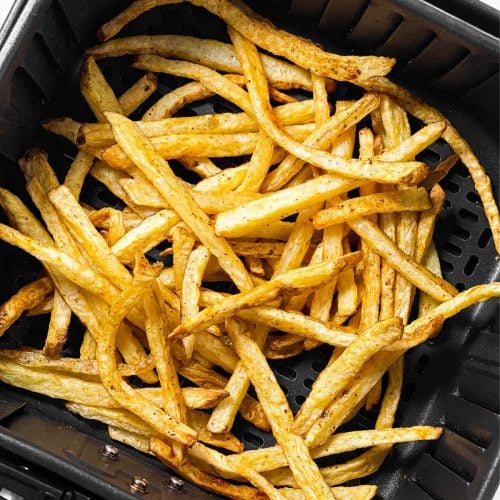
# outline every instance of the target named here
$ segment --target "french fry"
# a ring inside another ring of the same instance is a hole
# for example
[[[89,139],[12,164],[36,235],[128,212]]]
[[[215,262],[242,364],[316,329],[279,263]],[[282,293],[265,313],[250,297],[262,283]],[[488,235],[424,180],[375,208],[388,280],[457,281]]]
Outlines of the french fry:
[[[446,128],[441,136],[447,141],[469,171],[477,191],[482,201],[485,213],[491,228],[496,250],[500,253],[500,217],[497,205],[495,201],[491,186],[491,182],[484,168],[470,147],[448,120],[438,111],[411,94],[411,93],[387,79],[382,77],[376,77],[368,83],[362,82],[362,86],[371,90],[385,92],[394,97],[399,104],[409,112],[427,124],[438,121],[446,122]]]
[[[78,132],[81,126],[81,123],[77,122],[71,118],[67,117],[62,117],[58,118],[50,119],[42,123],[42,127],[46,130],[50,132],[65,138],[73,144],[77,144],[78,136]]]
[[[383,233],[370,221],[361,218],[352,220],[348,222],[349,226],[367,242],[378,254],[389,262],[391,266],[404,276],[417,287],[423,290],[437,300],[443,301],[448,300],[457,293],[456,289],[451,285],[428,271],[406,254],[400,251],[388,237]]]
[[[255,120],[245,113],[222,113],[218,114],[209,114],[192,117],[177,117],[151,121],[140,121],[134,122],[148,138],[193,133],[200,134],[218,134],[239,133],[258,132],[259,127]],[[80,126],[78,134],[78,145],[81,147],[85,145],[92,147],[107,147],[115,143],[114,137],[109,125],[88,123]],[[278,119],[285,125],[291,125],[304,124],[310,122],[313,116],[313,103],[309,100],[282,105],[274,108]]]
[[[316,229],[322,229],[329,225],[341,223],[353,218],[364,217],[373,214],[386,213],[404,211],[422,211],[430,208],[430,201],[426,191],[422,188],[410,188],[402,191],[393,191],[377,193],[347,200],[323,210],[313,217],[313,221]]]
[[[195,203],[187,191],[177,179],[166,162],[159,157],[151,145],[135,126],[128,120],[116,114],[108,114],[107,117],[111,124],[118,142],[138,165],[145,174],[171,206],[175,206],[176,211],[186,224],[200,240],[217,258],[221,266],[232,278],[240,289],[252,289],[253,285],[241,262],[226,241],[216,235],[209,223],[207,217]]]
[[[229,334],[237,352],[246,368],[248,374],[258,394],[275,436],[282,449],[294,477],[307,498],[333,498],[316,465],[311,458],[304,441],[298,436],[291,432],[293,417],[285,396],[278,384],[274,375],[266,361],[264,356],[259,348],[251,338],[247,336],[244,325],[233,320],[228,320],[226,324]]]
[[[115,95],[98,66],[94,58],[89,57],[85,59],[83,70],[81,74],[80,89],[82,94],[95,115],[100,122],[107,122],[104,113],[108,111],[123,114],[122,108]]]
[[[188,258],[186,265],[182,282],[181,293],[181,321],[185,321],[189,318],[199,313],[199,297],[202,281],[210,256],[208,250],[202,244],[191,252]],[[194,335],[190,335],[182,340],[186,353],[187,359],[191,358],[196,338]]]
[[[85,51],[87,55],[97,58],[108,57],[116,57],[127,54],[153,54],[164,57],[172,57],[197,63],[225,73],[242,73],[241,67],[231,45],[215,40],[201,39],[189,36],[167,35],[157,36],[138,36],[122,38],[108,42]],[[306,71],[299,67],[275,58],[264,55],[263,62],[267,76],[272,86],[283,89],[299,87],[311,91],[311,79]]]
[[[437,184],[443,180],[449,172],[455,165],[459,159],[458,155],[453,154],[438,164],[438,166],[431,172],[428,175],[419,185],[427,189],[427,190],[431,190],[435,184]]]
[[[349,177],[360,179],[369,179],[381,182],[399,182],[411,184],[423,179],[428,169],[424,164],[417,162],[397,163],[387,163],[374,161],[356,160],[345,160],[337,156],[308,146],[295,140],[279,125],[269,103],[268,88],[259,55],[254,44],[229,26],[229,33],[235,47],[236,53],[242,65],[247,81],[248,92],[255,111],[255,117],[266,133],[285,149],[299,158],[317,167]]]
[[[218,174],[224,171],[218,167],[208,158],[183,157],[179,159],[180,163],[186,168],[196,173],[203,178],[207,178]]]
[[[325,76],[337,80],[362,80],[377,75],[382,76],[388,73],[394,62],[391,58],[338,56],[324,51],[310,41],[297,37],[277,28],[268,21],[258,17],[246,6],[225,1],[220,4],[211,0],[189,0],[195,5],[202,6],[222,19],[228,24],[258,45],[272,53],[286,58],[303,68],[308,69],[321,76]],[[98,36],[101,41],[108,40],[118,33],[126,24],[154,6],[175,3],[175,0],[162,0],[153,4],[144,0],[138,0],[113,19],[101,27]]]
[[[0,306],[0,336],[2,336],[9,327],[21,316],[24,311],[33,307],[39,304],[53,291],[54,287],[50,278],[45,277],[28,284],[23,287],[15,294]]]
[[[124,115],[125,116],[129,116],[157,90],[157,79],[154,73],[148,72],[140,78],[117,99]]]
[[[59,355],[66,341],[68,332],[69,325],[71,320],[72,312],[59,292],[54,293],[54,300],[47,333],[43,349],[43,353],[50,357],[54,357]]]
[[[218,214],[215,223],[215,229],[217,234],[228,237],[235,237],[244,235],[263,224],[273,222],[293,214],[299,211],[322,202],[334,196],[347,192],[360,186],[364,181],[342,179],[331,174],[327,174],[306,182],[301,185],[284,189],[274,193],[269,193],[240,207]]]
[[[435,245],[432,240],[429,245],[422,261],[426,268],[438,276],[442,276],[441,268],[440,264],[439,259]],[[419,298],[419,308],[418,315],[422,316],[427,314],[440,303],[434,299],[427,294],[421,292]]]
[[[402,324],[400,318],[394,318],[376,324],[358,335],[355,341],[350,344],[334,362],[324,369],[313,385],[311,392],[296,416],[293,429],[298,434],[305,435],[338,394],[351,382],[365,363],[384,346],[401,337],[402,333]]]

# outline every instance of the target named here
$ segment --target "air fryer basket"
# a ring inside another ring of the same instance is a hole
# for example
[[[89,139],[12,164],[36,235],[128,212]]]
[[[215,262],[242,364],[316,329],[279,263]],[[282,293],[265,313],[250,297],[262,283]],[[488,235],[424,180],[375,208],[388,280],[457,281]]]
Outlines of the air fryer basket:
[[[446,322],[442,334],[407,354],[403,394],[395,424],[401,426],[420,424],[441,425],[446,430],[439,442],[398,444],[379,472],[362,481],[379,485],[379,498],[436,499],[491,499],[499,482],[499,309],[497,300],[475,306]],[[480,26],[493,28],[492,35],[423,1],[399,0],[263,0],[249,4],[280,26],[343,53],[373,53],[398,57],[393,77],[444,112],[468,140],[490,173],[498,199],[498,54],[497,23],[483,11],[472,8]],[[62,140],[40,132],[39,124],[43,119],[64,114],[83,120],[92,118],[77,90],[83,49],[96,44],[95,33],[99,25],[123,8],[124,1],[29,0],[19,3],[0,34],[0,130],[0,185],[24,196],[23,179],[15,162],[27,147],[37,144],[49,151],[51,161],[61,174],[66,170],[75,151]],[[23,484],[25,498],[38,498],[33,481],[42,473],[45,483],[64,485],[47,487],[47,498],[133,498],[128,486],[134,475],[149,479],[149,500],[176,498],[178,493],[168,488],[170,475],[158,462],[121,445],[118,461],[105,460],[98,452],[108,439],[104,425],[82,420],[65,411],[63,403],[0,384],[0,488]],[[485,217],[467,171],[460,163],[442,183],[448,196],[435,233],[445,278],[461,289],[498,279],[500,269]],[[159,8],[136,19],[122,34],[176,33],[226,39],[224,24],[202,9],[183,4]],[[315,378],[328,360],[329,349],[323,348],[272,364],[295,412],[307,395]],[[0,242],[0,266],[2,274],[1,301],[38,275],[41,267],[25,253]],[[0,347],[14,347],[22,341],[39,346],[48,319],[22,317],[1,340]],[[99,63],[116,91],[121,92],[141,75],[140,71],[127,69],[131,60],[123,58]],[[82,198],[96,206],[116,205],[118,201],[96,182],[87,181]],[[248,449],[273,443],[268,435],[237,421],[237,431]],[[218,112],[232,106],[216,98],[187,107],[184,113]],[[444,142],[439,141],[422,158],[433,166],[451,152]],[[64,355],[76,355],[82,331],[75,322]],[[375,414],[366,412],[349,425],[349,429],[371,428]],[[176,79],[161,76],[159,90],[162,94],[178,84]],[[186,484],[187,498],[209,498],[209,494]],[[340,84],[339,96],[354,96],[352,88]],[[84,493],[73,496],[68,492],[72,488]]]

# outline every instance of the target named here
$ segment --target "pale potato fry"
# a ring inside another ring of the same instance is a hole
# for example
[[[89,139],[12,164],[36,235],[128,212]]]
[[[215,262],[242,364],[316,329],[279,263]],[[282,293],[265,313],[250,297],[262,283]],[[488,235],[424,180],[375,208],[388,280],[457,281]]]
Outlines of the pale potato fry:
[[[24,311],[33,307],[39,304],[54,290],[54,286],[50,278],[44,277],[34,282],[27,284],[0,306],[0,337],[4,334],[7,329],[22,315]]]
[[[203,7],[224,20],[227,24],[240,32],[262,48],[272,53],[286,58],[303,68],[308,69],[319,75],[324,76],[337,80],[363,80],[376,75],[383,76],[389,72],[395,61],[389,58],[367,56],[363,57],[341,56],[326,52],[308,40],[293,35],[277,28],[268,21],[255,15],[246,5],[227,2],[216,2],[212,0],[190,0],[190,2]],[[137,0],[113,19],[101,27],[98,37],[102,41],[108,40],[118,33],[124,26],[144,12],[158,5],[176,4],[176,0],[161,0],[153,3],[146,0]]]
[[[85,59],[83,70],[81,74],[80,85],[80,89],[82,94],[95,115],[100,122],[107,122],[104,113],[108,111],[123,114],[122,108],[115,95],[98,66],[93,57],[89,57]]]
[[[221,113],[219,114],[208,114],[191,117],[177,117],[151,121],[137,121],[136,124],[147,137],[156,137],[194,133],[199,134],[216,134],[239,133],[258,132],[259,127],[255,120],[246,113]],[[279,106],[274,109],[278,119],[285,125],[305,124],[311,121],[313,117],[313,103],[310,99]],[[107,147],[115,143],[114,137],[109,125],[88,123],[80,126],[78,134],[78,145],[81,147],[85,145],[92,147]]]
[[[65,138],[73,144],[77,144],[78,140],[78,132],[82,124],[68,117],[62,117],[47,120],[42,123],[42,127],[46,130],[50,132]]]
[[[79,151],[71,165],[65,177],[64,184],[78,201],[85,178],[89,172],[93,165],[95,160],[94,156],[84,151]]]
[[[196,173],[203,178],[207,178],[218,174],[224,171],[218,167],[208,158],[183,157],[178,160],[187,169],[192,171]]]
[[[441,267],[438,254],[434,243],[432,239],[422,260],[423,265],[437,276],[442,276]],[[440,303],[424,292],[420,292],[419,301],[419,308],[418,315],[422,316],[427,314]]]
[[[216,233],[222,236],[231,237],[241,236],[265,223],[273,222],[288,216],[340,194],[347,192],[360,186],[364,182],[340,178],[332,174],[327,174],[306,182],[304,184],[284,189],[273,193],[269,193],[240,207],[218,214],[215,223]]]
[[[435,298],[437,300],[443,301],[448,300],[458,293],[452,285],[440,278],[435,276],[426,269],[396,247],[393,242],[370,221],[361,218],[348,221],[349,226],[367,242],[378,254],[389,262],[391,266],[404,276],[416,286]]]
[[[373,214],[386,213],[404,211],[421,211],[429,209],[431,205],[427,191],[422,188],[411,188],[401,191],[393,191],[377,193],[350,199],[332,206],[320,212],[314,216],[313,221],[316,229],[322,229],[329,225],[341,223],[353,218],[364,217]]]
[[[173,159],[188,156],[233,157],[251,154],[254,150],[258,140],[258,134],[254,132],[248,133],[220,134],[184,134],[156,137],[151,138],[151,142],[163,159]],[[127,170],[133,168],[134,164],[127,156],[119,145],[114,145],[104,150],[101,156],[109,165],[120,170]],[[285,126],[285,128],[293,137],[300,141],[305,139],[314,130],[314,124]]]

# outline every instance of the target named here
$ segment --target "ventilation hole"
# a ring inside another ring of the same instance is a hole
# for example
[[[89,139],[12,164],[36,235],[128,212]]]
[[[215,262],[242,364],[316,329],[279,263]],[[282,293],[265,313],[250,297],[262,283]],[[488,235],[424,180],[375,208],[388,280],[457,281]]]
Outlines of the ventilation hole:
[[[277,365],[275,369],[276,372],[281,376],[287,379],[292,381],[296,379],[297,375],[295,371],[292,369],[284,365]]]
[[[488,244],[492,236],[491,229],[488,227],[489,228],[485,228],[478,239],[477,245],[478,243],[479,248],[485,248]]]
[[[317,361],[313,362],[311,366],[313,371],[317,373],[321,373],[323,371],[327,364],[327,363],[326,359],[325,361]]]
[[[453,225],[450,230],[454,235],[463,240],[467,240],[471,237],[470,233],[466,229],[462,228],[459,226]]]
[[[448,209],[452,207],[451,202],[447,199],[445,199],[443,205],[445,209]]]
[[[309,390],[311,390],[314,383],[314,380],[312,379],[305,379],[303,382],[304,387]]]
[[[473,274],[476,268],[479,261],[478,257],[474,255],[471,255],[469,259],[464,268],[464,271],[465,275],[470,276]]]
[[[416,364],[415,363],[414,371],[419,374],[423,374],[424,371],[427,365],[429,360],[429,356],[425,354],[422,354],[419,358]]]
[[[464,283],[460,282],[459,282],[455,284],[455,286],[460,293],[462,291],[465,290],[465,286]]]
[[[442,186],[448,191],[452,192],[453,193],[457,193],[460,189],[459,185],[454,182],[446,178],[441,181]]]
[[[112,207],[116,207],[119,202],[119,199],[114,195],[110,192],[104,189],[102,189],[97,192],[97,198],[106,204]]]
[[[453,168],[453,172],[457,174],[461,177],[465,179],[468,179],[470,176],[469,172],[465,166],[460,162]]]
[[[251,432],[247,431],[244,431],[242,435],[242,439],[247,443],[254,447],[259,448],[263,446],[264,442],[263,438]]]
[[[441,158],[439,154],[429,149],[424,150],[424,151],[417,155],[416,159],[425,163],[435,166],[441,161]]]
[[[295,401],[298,406],[302,406],[302,405],[306,399],[305,396],[301,395],[297,395],[295,398]]]
[[[458,213],[459,217],[460,217],[465,220],[472,222],[477,222],[480,218],[475,214],[464,208],[461,208]]]
[[[454,270],[454,265],[444,260],[441,260],[441,265],[443,272],[444,272],[448,274],[452,273]]]
[[[401,398],[403,401],[407,403],[411,398],[416,388],[416,385],[412,382],[406,383],[402,391]]]
[[[462,249],[455,245],[447,241],[443,243],[443,249],[449,253],[455,256],[460,256],[462,253]]]
[[[479,205],[481,201],[479,196],[477,193],[473,192],[469,192],[466,196],[469,201],[474,204]]]

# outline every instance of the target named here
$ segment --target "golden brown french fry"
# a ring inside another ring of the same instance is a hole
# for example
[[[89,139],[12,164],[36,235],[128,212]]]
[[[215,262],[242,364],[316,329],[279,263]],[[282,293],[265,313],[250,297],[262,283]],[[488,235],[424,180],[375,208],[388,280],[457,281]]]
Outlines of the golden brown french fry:
[[[326,52],[308,40],[293,35],[277,28],[268,21],[257,16],[247,7],[242,4],[231,3],[227,1],[219,2],[212,0],[190,0],[190,2],[203,7],[224,20],[227,24],[240,32],[262,48],[272,53],[286,58],[300,66],[322,76],[326,76],[335,80],[362,80],[377,75],[386,75],[394,64],[393,58],[340,56]],[[101,41],[107,41],[120,31],[124,26],[144,12],[158,5],[177,3],[176,0],[161,0],[154,3],[143,0],[138,0],[100,28],[98,36]]]
[[[80,90],[85,99],[95,115],[100,122],[107,122],[103,112],[111,111],[117,113],[123,114],[123,111],[115,95],[98,66],[94,58],[89,57],[85,59],[83,70],[81,74],[80,85]]]
[[[157,90],[157,79],[154,73],[148,72],[140,78],[117,99],[123,112],[124,116],[128,116],[131,114],[144,102]]]
[[[184,134],[216,134],[239,133],[258,132],[259,128],[257,122],[246,113],[222,113],[218,114],[208,114],[191,117],[177,117],[151,121],[137,121],[136,124],[148,138]],[[313,116],[313,104],[311,100],[306,100],[278,106],[275,110],[277,118],[285,125],[291,125],[304,124],[310,122]],[[78,137],[78,146],[107,147],[115,143],[114,137],[109,125],[88,123],[80,126]]]
[[[458,155],[453,154],[438,164],[438,166],[431,172],[428,175],[419,185],[430,191],[436,183],[437,184],[443,180],[449,172],[455,165],[459,159]]]
[[[187,169],[196,173],[203,178],[207,178],[218,174],[224,171],[218,167],[208,158],[183,157],[178,160]]]
[[[208,218],[196,204],[186,189],[178,180],[170,168],[167,162],[160,158],[152,146],[131,121],[112,112],[106,116],[111,124],[117,141],[137,164],[137,165],[176,211],[193,233],[217,258],[221,266],[241,290],[248,290],[254,287],[242,263],[234,253],[227,241],[217,236],[209,222]]]
[[[423,265],[437,276],[442,276],[441,267],[438,254],[434,243],[432,239],[422,260]],[[419,301],[419,310],[418,315],[423,316],[427,314],[440,303],[424,292],[420,292]]]
[[[328,149],[332,144],[332,153],[347,160],[352,158],[351,143],[354,148],[354,126],[379,105],[379,98],[374,94],[367,94],[356,102],[344,101],[338,101],[336,105],[336,112],[329,120],[322,124],[306,139],[305,144],[318,149]],[[275,170],[269,174],[264,183],[263,188],[265,192],[275,191],[282,187],[296,174],[302,169],[305,163],[292,154],[288,155]]]
[[[406,254],[400,251],[388,237],[378,229],[376,225],[370,221],[360,218],[348,222],[349,226],[381,256],[389,262],[391,266],[404,276],[417,287],[423,290],[437,300],[443,301],[448,300],[457,294],[457,290],[449,283],[431,273]]]
[[[167,239],[172,227],[179,222],[179,218],[175,212],[171,210],[162,210],[154,215],[145,219],[138,225],[129,231],[111,246],[112,253],[123,263],[128,263],[133,262],[135,255],[145,253]]]
[[[33,307],[27,310],[26,315],[29,316],[35,316],[39,315],[48,314],[51,312],[53,305],[53,295],[49,295],[43,299],[40,303]]]
[[[339,203],[319,212],[313,219],[316,229],[322,229],[329,225],[341,223],[353,218],[367,216],[373,214],[406,211],[422,211],[430,208],[430,202],[426,190],[422,188],[410,188],[405,190],[384,192],[363,196],[347,200]]]
[[[304,184],[284,189],[274,193],[269,193],[240,207],[218,214],[216,218],[215,227],[217,234],[228,237],[241,236],[265,223],[273,222],[288,216],[333,197],[359,187],[364,181],[343,179],[331,174],[327,174],[306,182]]]
[[[365,88],[376,91],[386,92],[395,98],[398,103],[410,113],[427,124],[438,121],[446,122],[446,128],[441,136],[447,141],[469,171],[477,191],[482,201],[486,216],[492,230],[493,240],[498,253],[500,250],[500,217],[497,204],[492,191],[491,182],[484,168],[470,147],[448,120],[438,111],[411,94],[410,92],[395,84],[386,78],[376,77],[368,83],[364,82],[360,84]]]
[[[355,339],[342,353],[337,359],[323,370],[313,385],[312,390],[296,416],[293,429],[298,434],[305,435],[338,394],[351,382],[362,367],[370,358],[385,346],[401,337],[402,333],[402,321],[398,318],[394,318],[376,324],[358,335]]]
[[[172,239],[173,269],[175,290],[178,295],[181,295],[185,271],[189,257],[196,242],[196,240],[190,230],[186,227],[184,223],[180,223],[173,228],[171,233]]]
[[[317,167],[349,177],[361,179],[369,179],[381,182],[399,182],[411,184],[423,179],[427,171],[427,167],[423,164],[418,162],[396,163],[389,163],[361,160],[346,160],[337,156],[308,146],[295,140],[278,123],[269,102],[268,86],[262,67],[261,61],[255,45],[229,26],[229,33],[247,80],[248,93],[254,109],[255,117],[266,133],[285,149],[299,158]]]
[[[210,254],[205,246],[201,245],[190,252],[185,268],[181,289],[181,321],[185,321],[189,318],[199,313],[199,301],[200,289],[203,277],[210,258]],[[196,338],[193,334],[182,339],[185,350],[187,359],[191,359]]]
[[[54,296],[53,306],[51,314],[46,338],[43,349],[43,353],[48,356],[54,357],[59,355],[66,341],[68,332],[69,325],[71,320],[72,312],[59,292],[53,294]]]
[[[248,336],[243,323],[231,319],[226,322],[227,329],[235,348],[238,353],[255,388],[277,441],[281,446],[291,471],[307,498],[333,498],[319,471],[318,466],[314,463],[304,442],[301,438],[290,431],[293,423],[293,416],[285,396],[278,384],[274,374],[267,363],[263,354],[255,342]]]
[[[0,306],[0,337],[4,334],[7,329],[21,316],[24,311],[33,307],[39,304],[54,290],[54,286],[50,278],[45,277],[28,284],[23,287],[15,294]]]

